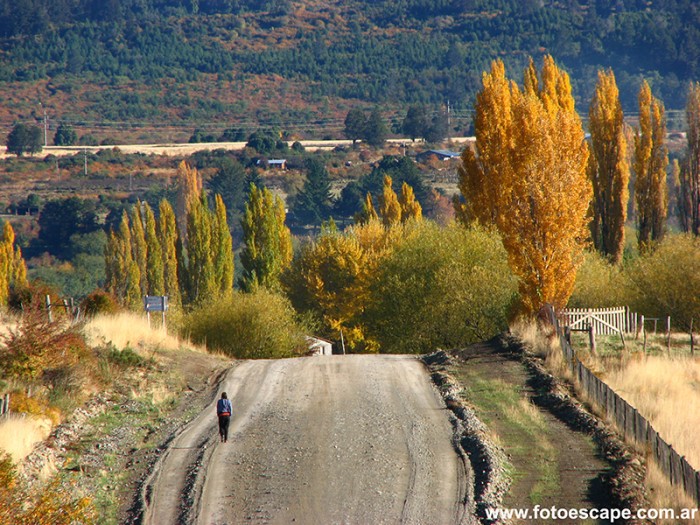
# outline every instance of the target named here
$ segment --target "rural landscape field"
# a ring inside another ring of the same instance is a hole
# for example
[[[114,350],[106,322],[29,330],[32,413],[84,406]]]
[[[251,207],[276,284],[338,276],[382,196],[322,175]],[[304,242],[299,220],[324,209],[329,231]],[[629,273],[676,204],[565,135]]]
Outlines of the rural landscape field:
[[[150,524],[155,525],[270,523],[337,524],[700,523],[700,345],[700,6],[691,0],[329,0],[0,0],[0,256],[0,525]]]

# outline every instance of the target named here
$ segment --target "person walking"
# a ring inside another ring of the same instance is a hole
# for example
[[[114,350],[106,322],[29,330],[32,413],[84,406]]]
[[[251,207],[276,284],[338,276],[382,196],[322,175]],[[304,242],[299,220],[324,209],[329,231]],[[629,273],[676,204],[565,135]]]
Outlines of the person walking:
[[[216,407],[218,419],[220,439],[224,444],[228,439],[228,432],[232,410],[232,405],[225,392],[223,392],[220,399],[217,402],[217,407]]]

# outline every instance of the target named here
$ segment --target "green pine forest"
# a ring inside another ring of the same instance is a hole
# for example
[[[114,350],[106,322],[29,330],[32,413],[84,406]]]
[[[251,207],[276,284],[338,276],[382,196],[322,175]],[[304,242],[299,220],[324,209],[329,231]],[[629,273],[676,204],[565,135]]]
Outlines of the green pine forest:
[[[484,71],[495,57],[503,59],[512,76],[523,70],[528,58],[551,54],[570,73],[575,99],[587,102],[592,96],[598,68],[614,68],[625,114],[635,113],[638,87],[644,77],[669,111],[669,126],[681,127],[680,111],[685,105],[687,85],[700,74],[700,6],[692,0],[352,0],[318,3],[308,0],[0,0],[0,103],[2,120],[8,128],[14,122],[41,118],[46,108],[52,119],[82,126],[161,127],[168,123],[176,131],[197,126],[238,125],[249,132],[262,125],[291,129],[304,138],[341,137],[340,122],[349,108],[359,105],[378,106],[402,115],[410,104],[451,105],[464,132],[469,131],[469,114]]]

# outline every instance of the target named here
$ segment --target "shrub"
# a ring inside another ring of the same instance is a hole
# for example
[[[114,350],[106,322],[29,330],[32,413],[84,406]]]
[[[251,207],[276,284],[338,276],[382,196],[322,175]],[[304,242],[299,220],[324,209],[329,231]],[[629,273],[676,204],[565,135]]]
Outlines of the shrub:
[[[508,266],[506,253],[497,234],[476,228],[466,230],[456,226],[442,228],[427,221],[412,235],[408,237],[387,256],[380,265],[370,287],[370,298],[364,315],[370,336],[379,341],[382,352],[418,353],[431,351],[438,347],[454,347],[467,344],[490,337],[507,327],[507,315],[517,293],[517,283]]]
[[[100,290],[95,290],[82,301],[82,308],[86,316],[93,317],[99,314],[104,314],[109,315],[117,313],[119,310],[119,306],[116,298],[107,292]]]
[[[584,260],[577,273],[574,290],[569,300],[567,307],[572,308],[600,308],[624,306],[629,303],[624,275],[620,266],[613,265],[603,256],[597,252],[592,251],[584,253]]]
[[[187,316],[184,321],[185,335],[190,337],[193,342],[206,344],[209,351],[217,351],[236,358],[272,358],[289,357],[303,353],[305,345],[304,339],[305,327],[298,319],[291,305],[283,296],[260,289],[250,294],[236,293],[231,297],[222,299],[201,307]]]
[[[43,524],[62,525],[81,523],[85,525],[97,523],[97,517],[95,508],[91,497],[77,494],[75,486],[64,486],[59,477],[55,477],[39,494],[36,498],[28,496],[27,488],[19,481],[13,464],[9,456],[5,454],[0,454],[0,525],[39,525]]]
[[[683,329],[689,329],[691,319],[700,322],[700,240],[689,234],[668,235],[652,253],[641,256],[626,268],[628,287],[628,295],[631,308],[647,316],[662,317],[671,316],[674,326]]]
[[[32,310],[22,317],[17,328],[10,330],[9,334],[2,336],[3,344],[0,348],[0,370],[6,376],[20,379],[31,380],[39,378],[41,374],[48,370],[78,364],[85,365],[92,356],[82,335],[73,327],[67,328],[58,322],[49,323],[46,318],[45,313],[39,310]]]

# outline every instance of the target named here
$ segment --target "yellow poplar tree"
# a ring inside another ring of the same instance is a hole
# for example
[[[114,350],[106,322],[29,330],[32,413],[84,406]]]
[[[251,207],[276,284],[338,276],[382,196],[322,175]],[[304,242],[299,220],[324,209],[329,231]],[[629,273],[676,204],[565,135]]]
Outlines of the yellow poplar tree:
[[[161,245],[161,251],[163,259],[164,294],[168,296],[168,301],[171,306],[177,306],[181,304],[180,289],[178,267],[178,261],[182,258],[177,255],[181,248],[181,243],[177,224],[175,214],[169,202],[164,198],[160,203],[159,207],[158,234]]]
[[[377,221],[379,217],[374,207],[374,206],[371,194],[368,191],[363,202],[363,207],[362,211],[357,213],[354,218],[355,224],[362,224],[367,223],[373,221]]]
[[[686,122],[687,150],[680,168],[678,200],[678,206],[681,225],[684,231],[691,232],[695,235],[700,235],[700,82],[695,82],[690,85],[686,107]]]
[[[624,237],[629,191],[630,168],[627,158],[627,145],[622,110],[614,74],[612,70],[598,72],[598,82],[589,110],[589,129],[591,137],[591,151],[588,168],[593,190],[591,233],[594,245],[598,251],[609,257],[614,264],[621,261],[624,249]]]
[[[107,277],[107,289],[118,298],[123,305],[133,308],[138,308],[142,303],[142,298],[140,284],[141,277],[139,267],[133,258],[132,239],[128,212],[124,211],[117,232],[110,232],[106,253],[108,270]]]
[[[148,261],[147,246],[141,211],[142,203],[139,201],[132,207],[130,220],[131,224],[131,247],[133,260],[138,267],[140,279],[139,282],[140,293],[142,297],[148,294]]]
[[[411,219],[418,220],[422,219],[422,208],[416,198],[412,187],[405,182],[403,182],[399,202],[401,209],[401,221],[404,222]]]
[[[588,234],[587,218],[592,192],[586,170],[589,153],[580,119],[576,113],[568,75],[557,67],[552,57],[546,55],[539,79],[533,63],[526,69],[523,91],[506,78],[502,61],[493,62],[490,73],[484,73],[482,90],[477,96],[475,116],[476,145],[474,150],[467,148],[462,155],[459,185],[465,200],[460,216],[463,220],[495,225],[501,234],[511,268],[519,280],[520,297],[524,313],[535,313],[544,303],[551,303],[557,308],[563,308],[572,292],[576,273]]]
[[[246,204],[244,216],[241,220],[244,246],[241,255],[241,262],[243,269],[240,283],[242,288],[247,291],[253,290],[259,286],[276,289],[281,272],[288,266],[292,259],[292,253],[291,234],[285,223],[286,214],[282,200],[278,197],[273,195],[267,188],[260,189],[251,183],[250,188],[249,200]]]
[[[148,294],[158,296],[165,295],[164,272],[164,265],[162,247],[157,232],[157,227],[155,217],[152,209],[148,203],[144,203],[144,220],[145,240],[147,251],[147,270]]]
[[[643,81],[639,94],[639,128],[635,136],[634,161],[633,166],[636,177],[635,186],[635,199],[637,218],[637,232],[639,248],[643,251],[651,248],[653,244],[661,240],[664,234],[667,214],[668,198],[666,171],[669,161],[665,144],[666,124],[664,107],[661,101],[652,96],[648,83]]]
[[[202,192],[202,181],[197,169],[189,166],[184,160],[178,165],[176,178],[177,182],[177,194],[176,215],[179,229],[183,234],[187,235],[187,219],[191,204],[199,199]]]
[[[9,222],[5,222],[3,229],[3,233],[0,245],[0,304],[6,304],[9,296],[10,289],[14,286],[23,286],[27,284],[26,275],[26,266],[20,248],[15,245],[15,235],[14,230]]]
[[[214,256],[212,242],[212,215],[208,208],[206,196],[202,194],[200,198],[191,202],[187,219],[187,235],[188,239],[187,254],[187,263],[186,296],[191,303],[197,304],[212,299],[218,295],[214,263]]]
[[[232,237],[227,223],[226,212],[226,207],[220,194],[215,195],[215,214],[212,221],[212,251],[214,255],[215,276],[216,286],[221,295],[226,295],[231,294],[233,290],[234,268],[234,258]]]
[[[390,176],[386,175],[384,177],[383,190],[380,202],[380,212],[383,223],[386,227],[390,227],[401,222],[401,207],[397,196],[392,187],[392,180]]]

